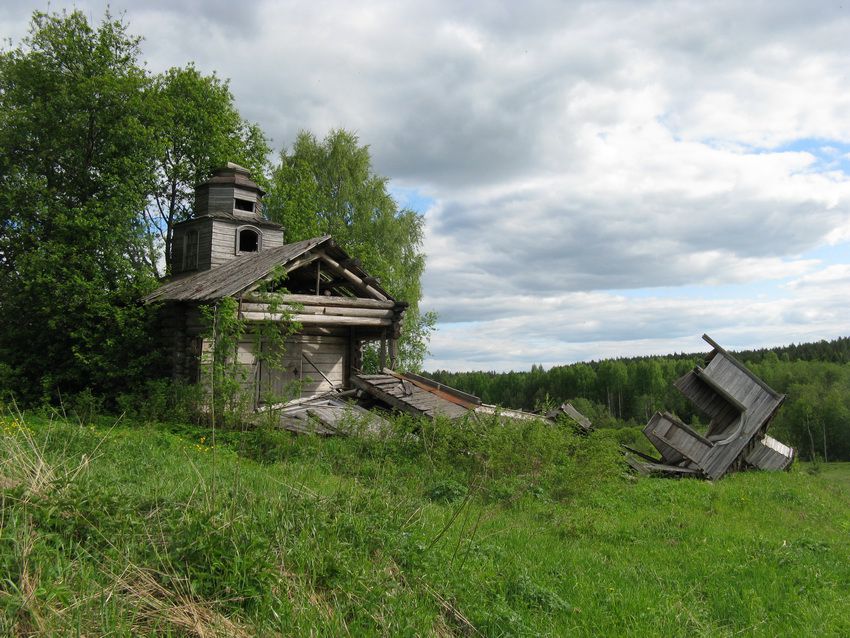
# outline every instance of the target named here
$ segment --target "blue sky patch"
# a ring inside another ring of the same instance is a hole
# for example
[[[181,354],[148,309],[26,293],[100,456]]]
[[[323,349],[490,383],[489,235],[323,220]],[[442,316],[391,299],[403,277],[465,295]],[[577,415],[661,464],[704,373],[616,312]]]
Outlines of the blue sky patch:
[[[389,191],[400,207],[412,210],[423,215],[435,204],[436,200],[423,194],[417,189],[397,186],[390,184]]]

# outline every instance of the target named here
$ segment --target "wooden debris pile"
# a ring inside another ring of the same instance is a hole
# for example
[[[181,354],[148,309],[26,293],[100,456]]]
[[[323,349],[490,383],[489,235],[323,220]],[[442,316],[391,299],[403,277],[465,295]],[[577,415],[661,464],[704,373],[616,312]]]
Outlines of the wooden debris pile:
[[[339,387],[317,396],[298,399],[285,404],[261,408],[260,411],[275,410],[280,420],[280,427],[298,433],[313,433],[326,436],[349,433],[340,425],[355,420],[367,424],[366,431],[378,431],[387,423],[379,414],[380,410],[400,412],[415,417],[444,417],[454,420],[469,416],[476,419],[478,415],[493,415],[513,419],[542,419],[553,421],[565,414],[580,432],[589,432],[592,428],[591,422],[568,402],[545,415],[502,408],[481,403],[480,398],[413,373],[401,373],[384,367],[380,374],[357,374],[350,377],[352,388],[348,390]]]
[[[560,404],[562,405],[546,414],[546,418],[554,421],[559,417],[566,416],[574,425],[579,432],[586,434],[593,430],[593,426],[590,420],[576,409],[570,402]]]
[[[730,472],[753,468],[768,470],[784,470],[790,466],[794,457],[793,449],[766,435],[771,420],[786,397],[776,392],[741,363],[706,335],[702,338],[713,347],[703,367],[698,366],[675,382],[675,387],[711,420],[706,433],[701,434],[667,412],[656,413],[644,429],[644,433],[661,455],[659,460],[628,447],[627,461],[638,471],[646,474],[687,475],[718,479]]]
[[[365,409],[348,399],[353,393],[344,393],[330,392],[324,394],[292,401],[288,403],[264,407],[259,410],[258,421],[263,419],[262,413],[272,411],[281,428],[300,434],[310,433],[325,436],[348,434],[352,431],[352,426],[370,432],[378,432],[386,426],[387,422],[378,413]]]
[[[382,374],[360,374],[351,377],[352,385],[373,401],[386,406],[390,409],[414,416],[423,416],[430,417],[443,416],[453,419],[461,418],[481,404],[479,398],[426,378],[412,373],[400,373],[384,367]]]

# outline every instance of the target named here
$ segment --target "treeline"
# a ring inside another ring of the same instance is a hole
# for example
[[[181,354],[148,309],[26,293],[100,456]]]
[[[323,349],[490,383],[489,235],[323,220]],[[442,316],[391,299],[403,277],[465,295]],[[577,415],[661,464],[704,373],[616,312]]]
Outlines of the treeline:
[[[548,371],[536,364],[528,372],[461,372],[436,371],[428,374],[434,379],[480,397],[484,402],[524,410],[543,410],[570,400],[600,426],[643,425],[655,411],[666,410],[697,426],[705,425],[705,417],[675,389],[673,382],[697,365],[703,365],[704,353],[606,360],[552,367]],[[787,395],[786,402],[771,427],[771,434],[795,447],[807,459],[815,455],[828,460],[850,460],[850,338],[843,337],[834,340],[739,352],[735,355],[776,390]]]

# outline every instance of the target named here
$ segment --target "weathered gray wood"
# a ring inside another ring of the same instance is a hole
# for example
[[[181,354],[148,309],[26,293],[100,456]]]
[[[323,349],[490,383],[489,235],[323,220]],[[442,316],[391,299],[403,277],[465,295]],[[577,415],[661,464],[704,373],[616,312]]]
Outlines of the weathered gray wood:
[[[593,426],[590,420],[576,409],[571,403],[567,402],[560,405],[560,410],[568,416],[586,432],[592,430]]]
[[[477,414],[483,414],[501,417],[506,419],[510,419],[528,421],[540,420],[542,418],[540,414],[535,414],[522,411],[509,409],[494,405],[484,404],[483,403],[473,408]]]
[[[419,387],[416,382],[394,373],[389,374],[375,375],[352,375],[351,380],[352,384],[356,387],[380,400],[393,408],[412,415],[433,417],[437,415],[444,415],[450,418],[458,418],[468,413],[467,409],[429,390]]]
[[[296,314],[292,315],[276,314],[257,312],[242,312],[242,318],[247,321],[271,321],[275,322],[285,320],[296,322],[306,325],[360,326],[387,326],[391,324],[391,320],[372,317],[355,317],[328,315],[310,314]]]
[[[661,454],[666,464],[681,466],[686,465],[713,479],[718,479],[731,469],[741,469],[744,465],[787,466],[793,458],[793,450],[771,439],[764,444],[764,433],[770,421],[784,400],[784,396],[777,393],[708,337],[704,337],[715,349],[707,356],[707,365],[703,368],[698,367],[678,380],[675,386],[700,409],[711,417],[707,433],[704,437],[668,414],[656,414],[643,431]]]
[[[337,274],[342,276],[347,279],[356,286],[364,289],[367,293],[375,298],[382,300],[387,300],[387,296],[383,292],[379,290],[372,284],[366,284],[361,276],[359,276],[353,271],[347,268],[342,267],[337,261],[325,253],[323,256],[323,260],[331,270]]]
[[[330,386],[336,388],[336,383],[329,378],[323,371],[321,366],[318,364],[322,363],[318,357],[314,358],[307,353],[302,351],[301,356],[312,366],[314,370],[318,372]]]
[[[473,395],[445,385],[423,376],[409,372],[405,372],[403,376],[407,379],[419,384],[447,394],[461,401],[464,407],[471,407],[481,404],[481,399]],[[384,374],[397,375],[393,370],[385,370]],[[472,404],[467,406],[463,404]]]
[[[344,258],[344,253],[333,247],[330,237],[325,236],[244,255],[238,255],[209,270],[173,279],[143,299],[145,303],[167,300],[182,301],[207,301],[252,291],[271,275],[278,266],[295,267],[296,261],[306,253],[313,251],[321,256],[326,264],[335,264],[336,260],[327,253],[331,248],[340,254],[340,258]],[[387,294],[373,286],[360,287],[366,295],[380,301],[392,301]],[[361,275],[346,269],[339,269],[348,279],[362,282]],[[312,257],[308,257],[296,264],[300,267]]]
[[[143,299],[145,303],[164,300],[200,301],[212,300],[238,293],[270,275],[277,265],[291,262],[321,243],[329,240],[328,236],[285,245],[279,248],[236,257],[210,270],[193,274],[167,283]]]
[[[768,436],[764,436],[764,438],[756,442],[752,449],[748,454],[746,458],[746,463],[763,470],[785,470],[790,466],[795,457],[793,449]]]
[[[278,303],[290,305],[294,304],[306,306],[323,306],[328,307],[339,306],[355,308],[393,309],[396,304],[393,300],[381,300],[365,298],[317,295],[290,294],[268,293],[251,293],[245,295],[244,299],[249,302],[266,303],[273,301]]]
[[[277,304],[257,302],[243,302],[241,308],[243,312],[262,313],[269,313],[274,308],[278,314],[286,312],[301,314],[322,314],[330,316],[374,317],[384,319],[394,319],[394,312],[390,309],[366,308],[340,306],[304,305],[296,306],[285,304]]]
[[[406,413],[411,413],[416,416],[422,415],[420,410],[411,410],[411,406],[406,402],[385,391],[370,384],[356,375],[351,376],[352,385],[365,392],[374,396],[390,406]]]

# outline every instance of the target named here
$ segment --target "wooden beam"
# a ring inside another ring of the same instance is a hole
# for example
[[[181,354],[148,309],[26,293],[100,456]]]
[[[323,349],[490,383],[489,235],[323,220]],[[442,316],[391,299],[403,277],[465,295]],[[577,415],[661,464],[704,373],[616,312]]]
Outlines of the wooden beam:
[[[251,302],[267,302],[272,299],[281,303],[292,303],[306,305],[341,306],[368,308],[392,309],[398,304],[390,300],[381,300],[353,297],[338,297],[319,295],[268,293],[264,294],[245,294],[244,300]]]
[[[391,324],[391,320],[374,317],[362,317],[340,316],[317,314],[298,314],[288,315],[259,312],[243,312],[242,319],[246,321],[282,321],[289,320],[306,325],[349,326],[367,326],[384,327]]]
[[[398,347],[397,339],[394,337],[389,340],[389,358],[390,368],[394,369],[396,365],[398,356]]]
[[[316,364],[307,353],[302,351],[302,357],[322,376],[327,383],[331,386],[332,390],[336,390],[337,387],[324,373]]]
[[[361,278],[351,271],[343,267],[336,261],[325,253],[322,253],[322,260],[329,266],[331,270],[342,276],[371,295],[380,300],[385,301],[388,297],[368,283],[367,285]]]
[[[296,314],[312,314],[334,316],[370,317],[393,320],[394,312],[389,309],[330,306],[315,305],[291,306],[287,304],[282,304],[277,307],[278,314],[289,312]],[[250,302],[242,302],[242,312],[251,312],[270,313],[273,304]]]
[[[371,384],[355,375],[351,377],[352,385],[361,390],[386,403],[392,407],[402,412],[416,416],[421,416],[426,415],[425,411],[417,408],[395,396]]]
[[[321,260],[317,260],[316,267],[316,281],[315,294],[320,296],[321,273]]]

